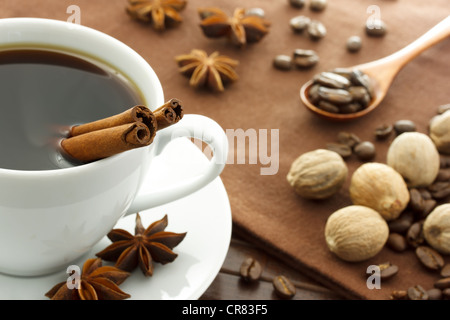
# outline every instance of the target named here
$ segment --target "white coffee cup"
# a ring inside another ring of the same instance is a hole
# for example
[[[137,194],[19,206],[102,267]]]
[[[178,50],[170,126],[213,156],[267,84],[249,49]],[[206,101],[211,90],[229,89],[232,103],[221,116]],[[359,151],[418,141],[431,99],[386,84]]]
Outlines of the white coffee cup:
[[[62,270],[86,253],[111,230],[120,218],[128,214],[139,212],[184,197],[203,187],[219,176],[225,165],[228,147],[225,133],[217,123],[204,116],[186,114],[180,122],[157,132],[155,139],[150,146],[129,151],[88,164],[55,170],[29,171],[12,170],[0,168],[0,272],[23,276],[36,276]],[[127,45],[105,34],[87,27],[61,21],[33,18],[0,19],[0,46],[19,47],[26,45],[48,46],[97,57],[113,66],[132,80],[141,91],[146,105],[152,110],[165,103],[161,82],[148,63]],[[177,137],[194,137],[209,144],[214,153],[203,174],[150,194],[140,194],[139,190],[153,158],[162,152],[165,146]]]

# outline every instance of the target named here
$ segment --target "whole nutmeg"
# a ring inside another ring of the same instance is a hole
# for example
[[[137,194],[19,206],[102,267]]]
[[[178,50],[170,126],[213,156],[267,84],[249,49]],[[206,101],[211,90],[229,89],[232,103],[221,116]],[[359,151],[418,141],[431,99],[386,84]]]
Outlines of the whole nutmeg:
[[[407,206],[410,198],[410,194],[406,184],[401,175],[392,168],[382,163],[370,162],[362,165],[356,169],[352,176],[349,189],[351,199],[353,204],[366,206],[371,208],[378,212],[386,221],[389,221],[398,218],[401,213]]]
[[[324,199],[332,196],[343,186],[348,174],[348,169],[342,157],[335,152],[323,149],[318,149],[303,154],[294,161],[287,176],[287,180],[299,195],[308,199]]]
[[[373,257],[380,252],[387,240],[389,235],[389,229],[386,221],[381,217],[379,213],[372,209],[364,206],[354,205],[342,208],[331,214],[327,221],[325,228],[325,238],[328,248],[340,258],[346,261],[353,262],[363,261]]]
[[[425,134],[417,132],[406,132],[401,134],[393,140],[388,150],[387,157],[387,164],[393,168],[402,175],[408,187],[425,187],[433,183],[438,173],[440,165],[440,159],[438,151],[432,140]]]
[[[438,251],[444,254],[450,254],[450,204],[447,203],[437,206],[426,218],[423,225],[423,233],[426,240],[428,244]]]
[[[438,149],[441,153],[450,154],[450,109],[442,114],[434,117],[430,123],[430,137]]]

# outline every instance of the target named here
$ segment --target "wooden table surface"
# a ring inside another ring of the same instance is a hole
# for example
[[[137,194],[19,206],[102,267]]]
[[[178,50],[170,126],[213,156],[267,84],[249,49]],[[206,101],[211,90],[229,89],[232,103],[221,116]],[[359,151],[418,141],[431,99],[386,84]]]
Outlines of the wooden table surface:
[[[296,288],[296,295],[291,299],[296,300],[334,300],[343,299],[342,297],[299,272],[286,265],[267,253],[234,234],[233,233],[228,253],[220,271],[211,285],[202,296],[199,300],[276,300],[280,299],[273,290],[272,279],[279,275],[283,275],[290,279]],[[260,280],[254,283],[250,283],[242,280],[239,273],[240,266],[247,257],[252,257],[260,262],[263,270]]]

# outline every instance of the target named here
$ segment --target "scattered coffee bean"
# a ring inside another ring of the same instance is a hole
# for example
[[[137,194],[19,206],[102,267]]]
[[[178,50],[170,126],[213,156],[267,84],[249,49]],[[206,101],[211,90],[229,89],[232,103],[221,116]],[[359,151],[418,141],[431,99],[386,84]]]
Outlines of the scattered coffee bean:
[[[441,268],[440,275],[445,278],[447,277],[450,277],[450,263],[446,264],[442,269]]]
[[[422,212],[420,212],[419,218],[421,219],[425,219],[433,210],[435,208],[437,204],[436,200],[432,199],[428,199],[423,201],[425,202],[424,203]]]
[[[390,232],[398,233],[402,234],[406,234],[414,222],[414,216],[413,212],[409,211],[404,211],[400,216],[400,217],[394,220],[388,222],[388,224]]]
[[[295,287],[289,279],[282,275],[279,275],[274,278],[272,283],[276,294],[281,298],[285,299],[289,299],[295,296],[296,292],[296,288]]]
[[[277,55],[274,59],[273,64],[277,69],[284,70],[291,70],[293,66],[293,64],[292,57],[287,55]]]
[[[311,20],[307,28],[307,32],[309,36],[312,40],[318,40],[326,36],[327,32],[326,28],[322,22],[315,20]]]
[[[411,247],[416,248],[423,244],[425,240],[424,238],[423,231],[423,221],[418,221],[414,223],[413,223],[407,232],[406,237],[407,242]]]
[[[416,286],[408,288],[407,293],[409,300],[428,300],[428,295],[426,291],[422,286],[418,285],[416,285]]]
[[[393,131],[393,127],[392,125],[384,124],[375,129],[375,137],[379,140],[384,140],[390,137]]]
[[[362,42],[360,37],[358,36],[352,36],[350,37],[349,37],[346,43],[346,47],[349,52],[356,52],[360,50],[362,45]]]
[[[394,265],[389,262],[384,262],[386,263],[379,264],[378,266],[380,269],[380,278],[383,279],[387,279],[391,278],[397,274],[399,269],[398,270],[398,266]]]
[[[429,247],[425,246],[418,246],[416,249],[416,255],[421,263],[427,268],[432,270],[439,271],[444,265],[444,260],[442,256],[435,250]]]
[[[249,257],[250,258],[245,259],[240,268],[240,275],[243,280],[251,282],[256,281],[259,279],[262,273],[262,268],[259,262],[253,258]]]
[[[431,193],[432,197],[435,199],[442,199],[447,198],[450,194],[450,182],[440,181],[438,181],[429,186],[428,189]]]
[[[385,22],[380,19],[369,19],[366,24],[365,28],[367,35],[376,37],[380,37],[385,35],[387,31],[387,27],[385,23]]]
[[[352,150],[348,145],[339,143],[328,143],[326,146],[327,149],[335,152],[342,156],[344,159],[350,157],[352,154]]]
[[[250,8],[245,10],[245,15],[248,16],[256,16],[262,18],[266,17],[265,16],[265,11],[261,8]]]
[[[295,65],[296,66],[300,68],[309,68],[315,65],[319,62],[319,57],[315,51],[313,50],[295,49],[293,53],[293,61]]]
[[[412,132],[416,131],[416,126],[414,122],[410,120],[399,120],[394,123],[394,129],[398,136],[399,134],[406,132]]]
[[[442,168],[444,169],[440,169],[437,176],[435,181],[450,181],[450,168]]]
[[[350,94],[347,90],[341,89],[336,89],[325,87],[323,87],[323,86],[319,88],[319,97],[331,103],[336,104],[344,104],[348,103],[352,101],[352,98]]]
[[[303,30],[305,30],[309,24],[311,20],[310,18],[306,16],[300,15],[301,16],[292,17],[294,18],[290,19],[289,24],[291,28],[294,32],[299,33],[303,32]]]
[[[391,294],[391,299],[394,300],[406,300],[408,298],[408,294],[406,290],[393,290]]]
[[[375,157],[376,153],[376,149],[373,143],[369,141],[365,141],[360,143],[354,147],[354,151],[358,158],[362,161],[367,161],[371,160]]]
[[[310,3],[309,8],[314,11],[322,11],[326,8],[327,4],[327,0],[311,0]]]
[[[440,114],[441,114],[449,110],[450,110],[450,104],[444,104],[446,105],[442,105],[438,107],[437,113]]]
[[[450,277],[448,278],[443,278],[438,280],[434,283],[434,287],[440,289],[445,289],[450,288]]]
[[[387,242],[388,247],[397,252],[401,252],[405,251],[408,247],[408,245],[404,236],[398,233],[390,233]]]
[[[428,298],[430,300],[441,300],[442,298],[442,292],[441,290],[436,288],[432,288],[432,289],[427,290]]]
[[[289,0],[290,5],[295,8],[299,8],[299,9],[303,8],[305,4],[305,0]]]
[[[415,188],[411,188],[409,191],[410,195],[410,199],[409,204],[410,208],[415,212],[422,212],[424,207],[424,200],[419,190]]]
[[[349,146],[350,148],[354,148],[356,145],[360,143],[360,138],[356,135],[353,133],[351,133],[342,131],[338,133],[337,139],[339,143],[345,144]]]

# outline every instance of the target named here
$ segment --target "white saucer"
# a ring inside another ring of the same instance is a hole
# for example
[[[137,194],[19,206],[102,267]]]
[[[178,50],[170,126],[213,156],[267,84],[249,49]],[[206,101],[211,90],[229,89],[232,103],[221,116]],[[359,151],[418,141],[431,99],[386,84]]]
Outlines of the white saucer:
[[[131,275],[119,288],[131,295],[131,300],[140,300],[144,299],[153,300],[191,300],[198,299],[210,285],[218,273],[225,259],[230,244],[232,224],[230,205],[226,191],[221,180],[218,178],[209,185],[189,196],[171,203],[149,210],[140,213],[144,227],[168,214],[168,226],[165,231],[180,232],[187,232],[186,237],[173,251],[179,255],[173,262],[165,265],[155,263],[155,269],[152,277],[145,277],[139,269],[134,270]],[[201,172],[207,160],[204,154],[193,144],[185,138],[180,138],[169,144],[161,155],[154,159],[143,185],[142,189],[149,192],[154,185],[168,185],[175,179],[180,179],[194,175]],[[0,274],[0,299],[10,299],[26,300],[49,299],[44,295],[54,285],[67,279],[69,275],[62,269],[60,273],[39,277],[16,277]],[[89,258],[95,258],[95,254],[107,246],[112,242],[105,236],[93,249],[79,261],[80,269],[84,261]],[[125,229],[134,235],[135,215],[130,215],[120,220],[115,227]]]

